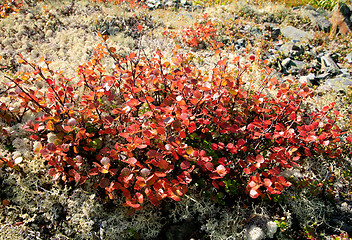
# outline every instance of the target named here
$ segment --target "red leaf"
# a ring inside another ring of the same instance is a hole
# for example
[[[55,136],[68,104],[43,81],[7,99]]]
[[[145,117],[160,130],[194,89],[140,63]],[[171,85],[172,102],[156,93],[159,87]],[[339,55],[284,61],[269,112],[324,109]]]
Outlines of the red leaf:
[[[180,166],[181,169],[184,170],[188,169],[190,166],[190,162],[188,161],[183,161]]]
[[[250,197],[254,198],[258,198],[256,197],[260,196],[260,190],[259,189],[255,190],[254,189],[250,190],[250,191],[249,195],[250,193]]]
[[[261,155],[257,155],[256,160],[257,163],[264,163],[264,157]]]
[[[154,176],[160,177],[164,177],[167,175],[165,173],[156,171],[154,174],[156,175]]]
[[[283,189],[283,187],[280,183],[276,182],[275,181],[275,185],[274,183],[276,189],[279,191],[282,191]]]
[[[226,146],[228,150],[230,150],[234,148],[234,147],[233,143],[228,143],[230,144],[226,144],[228,145]]]
[[[207,162],[205,165],[205,168],[209,171],[213,171],[214,170],[214,166],[211,162]]]
[[[191,176],[190,176],[189,172],[185,171],[184,171],[178,176],[177,177],[177,178],[181,184],[189,184],[192,180]]]
[[[91,176],[98,175],[99,173],[98,168],[93,168],[89,171],[88,175]]]
[[[246,164],[243,160],[239,160],[239,163],[242,168],[245,168],[247,165]]]
[[[133,98],[131,99],[126,103],[128,105],[126,106],[132,107],[136,106],[140,104],[140,103],[141,102],[136,99]]]
[[[46,147],[49,151],[54,152],[58,149],[57,148],[55,144],[53,143],[48,143]]]
[[[266,178],[264,178],[263,183],[264,181],[264,186],[268,188],[269,187],[271,187],[272,183],[272,181],[270,179]]]
[[[144,144],[140,144],[136,146],[138,149],[143,149],[148,147],[148,145]]]
[[[53,176],[57,173],[57,169],[55,168],[50,168],[48,174],[50,175],[48,176]]]
[[[170,165],[169,164],[166,160],[162,160],[158,163],[158,167],[162,169],[168,169],[166,168]]]
[[[176,201],[180,201],[182,199],[174,193],[170,187],[167,191],[168,195],[168,197]]]
[[[217,173],[222,177],[226,175],[227,174],[227,170],[226,169],[223,165],[219,165],[218,167],[217,165],[216,172]]]
[[[105,178],[102,178],[100,181],[99,185],[100,187],[105,189],[107,187],[111,184],[110,183],[109,179]]]
[[[133,166],[137,163],[137,159],[133,157],[132,158],[128,158],[125,162],[131,165],[132,166]]]
[[[151,189],[146,188],[145,191],[145,192],[147,196],[150,200],[150,201],[154,206],[158,206],[160,204],[160,200],[157,199],[153,193]]]
[[[30,139],[35,140],[39,140],[40,138],[39,137],[35,135],[31,135],[30,138]]]
[[[182,138],[186,138],[186,135],[184,131],[181,131],[180,134],[181,139]]]
[[[287,180],[282,176],[280,176],[282,175],[278,176],[278,182],[285,187],[288,187],[292,185],[289,181],[285,181]]]
[[[200,99],[202,97],[202,93],[198,90],[195,90],[193,94],[195,98]]]
[[[144,178],[137,176],[136,177],[137,181],[136,181],[134,189],[137,190],[139,190],[146,186],[146,182]]]
[[[157,129],[157,133],[160,135],[164,135],[165,133],[165,129],[162,127],[158,127]]]
[[[240,141],[239,139],[237,145],[240,147],[244,145],[245,144],[245,140],[244,139],[240,139]]]
[[[243,171],[245,174],[251,174],[251,170],[247,168],[244,168]]]
[[[137,28],[139,32],[141,32],[143,28],[141,25],[138,25]]]

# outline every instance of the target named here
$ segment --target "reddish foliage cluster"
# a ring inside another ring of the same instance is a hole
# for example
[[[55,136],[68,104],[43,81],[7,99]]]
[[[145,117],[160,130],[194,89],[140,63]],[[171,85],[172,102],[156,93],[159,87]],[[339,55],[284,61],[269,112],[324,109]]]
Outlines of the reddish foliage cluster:
[[[23,4],[23,0],[6,0],[5,3],[1,4],[0,5],[0,18],[4,18],[8,16],[9,14],[14,12],[18,12],[20,8],[21,8]]]
[[[217,49],[223,46],[223,43],[216,41],[217,35],[217,30],[214,23],[208,19],[208,15],[204,13],[202,22],[196,22],[193,27],[188,28],[183,30],[181,38],[183,43],[190,47],[198,49],[203,49],[207,47],[211,47],[213,49]],[[178,34],[172,31],[164,31],[164,35],[174,39],[180,38]]]
[[[106,4],[107,3],[112,3],[116,5],[121,5],[123,3],[127,3],[131,8],[140,7],[144,7],[145,9],[144,0],[90,0],[93,2],[101,2]]]
[[[118,56],[115,48],[107,46],[105,37],[104,45],[99,44],[91,61],[78,67],[79,81],[64,77],[61,72],[54,72],[49,67],[50,62],[42,60],[46,67],[40,67],[21,58],[20,63],[31,66],[33,71],[13,80],[7,85],[15,90],[7,91],[8,97],[21,102],[21,108],[15,112],[2,103],[2,110],[18,116],[28,111],[39,113],[35,121],[28,121],[23,128],[32,133],[31,138],[42,143],[36,152],[46,159],[50,167],[49,175],[58,180],[82,184],[89,178],[95,181],[95,188],[102,188],[110,199],[120,192],[126,197],[125,205],[140,210],[147,197],[153,205],[158,205],[165,197],[178,201],[186,193],[193,178],[202,178],[217,188],[224,186],[224,180],[233,179],[246,184],[246,191],[252,198],[279,193],[292,184],[280,174],[284,170],[298,164],[301,158],[322,154],[329,159],[341,155],[340,136],[344,133],[334,124],[340,113],[333,110],[334,104],[308,113],[301,107],[313,93],[307,86],[288,82],[282,83],[267,76],[256,91],[242,84],[242,74],[254,59],[251,55],[246,65],[240,65],[237,56],[233,59],[221,58],[209,76],[205,75],[188,63],[190,56],[175,55],[170,62],[163,62],[160,51],[150,59],[134,53],[126,57]],[[110,75],[100,62],[109,55],[116,65]],[[27,86],[43,80],[49,90],[32,90]],[[230,60],[238,66],[237,72],[229,69]],[[49,132],[55,134],[56,140],[47,139]],[[277,92],[274,97],[266,92]]]

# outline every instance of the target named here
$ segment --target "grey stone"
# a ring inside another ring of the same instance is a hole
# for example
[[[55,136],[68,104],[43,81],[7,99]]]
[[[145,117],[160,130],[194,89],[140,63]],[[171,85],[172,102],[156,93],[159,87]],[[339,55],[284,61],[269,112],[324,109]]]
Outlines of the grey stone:
[[[341,75],[343,77],[347,77],[351,76],[349,70],[347,69],[340,69]]]
[[[171,7],[175,5],[173,1],[171,0],[169,1],[167,1],[164,3],[165,7]]]
[[[340,68],[338,66],[330,56],[330,54],[328,54],[324,55],[321,59],[321,64],[323,69],[329,69],[331,70],[336,69],[336,70]]]
[[[299,44],[300,43],[296,44],[292,42],[289,42],[284,44],[279,48],[279,52],[281,52],[283,56],[287,56],[286,57],[294,55],[295,56],[299,56],[299,55],[304,53],[304,48]]]
[[[305,17],[308,17],[310,20],[313,26],[313,27],[317,27],[317,28],[326,32],[329,32],[331,27],[331,25],[330,21],[327,20],[327,13],[325,12],[317,11],[314,7],[310,6],[311,7],[305,7],[301,14]]]
[[[330,79],[326,80],[324,85],[328,88],[332,89],[336,91],[341,91],[346,92],[349,86],[352,86],[352,80],[351,78],[337,77],[338,78]]]
[[[309,33],[302,30],[296,28],[292,26],[288,26],[281,28],[281,31],[283,35],[291,40],[302,41],[307,41],[311,39],[313,39],[313,35]]]
[[[346,56],[345,60],[348,62],[346,63],[352,63],[352,52],[351,52]]]
[[[331,77],[331,74],[329,73],[322,73],[324,74],[320,74],[315,77],[316,80],[319,81],[319,82],[324,80],[328,78],[329,77]]]
[[[315,74],[313,73],[311,73],[306,76],[302,76],[299,78],[299,82],[302,83],[313,83],[311,82],[315,80]]]
[[[305,10],[309,10],[316,11],[316,10],[313,6],[308,4],[308,6],[307,4],[304,8]]]
[[[293,61],[293,65],[295,68],[300,70],[305,68],[306,65],[304,61],[294,60]]]

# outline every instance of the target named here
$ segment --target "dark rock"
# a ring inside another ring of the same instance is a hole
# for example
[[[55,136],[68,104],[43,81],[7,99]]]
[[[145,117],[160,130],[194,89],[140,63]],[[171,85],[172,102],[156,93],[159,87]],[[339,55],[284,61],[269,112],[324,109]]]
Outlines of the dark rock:
[[[276,27],[275,26],[275,25],[268,24],[267,26],[266,24],[265,31],[266,31],[265,34],[265,38],[271,40],[277,40],[280,35],[281,35],[281,31],[280,28]]]
[[[288,57],[297,57],[303,54],[304,52],[304,48],[300,44],[296,44],[292,42],[287,42],[289,43],[286,43],[279,48],[279,52],[281,52],[283,56]]]
[[[290,68],[290,67],[294,65],[293,61],[289,58],[284,59],[281,63],[282,67],[286,69],[286,70]]]
[[[185,220],[185,221],[178,223],[167,225],[165,226],[158,239],[175,240],[181,240],[188,239],[199,231],[200,226],[198,221],[193,220]]]
[[[293,57],[298,57],[304,54],[305,51],[303,46],[295,45],[293,45],[291,50],[290,51],[290,56]]]
[[[336,34],[337,30],[338,29],[341,34],[345,35],[350,32],[352,32],[352,25],[350,17],[351,17],[351,11],[349,7],[344,3],[340,3],[335,6],[332,16],[330,20],[332,25],[332,29],[331,34],[332,35]]]

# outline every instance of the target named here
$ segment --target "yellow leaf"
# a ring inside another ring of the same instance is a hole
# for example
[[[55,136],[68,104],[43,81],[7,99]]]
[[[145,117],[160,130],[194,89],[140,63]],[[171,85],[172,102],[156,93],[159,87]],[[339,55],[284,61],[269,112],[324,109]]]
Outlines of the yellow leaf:
[[[189,145],[186,149],[186,153],[189,155],[191,155],[193,152],[194,151],[192,147],[190,146]]]
[[[74,153],[78,154],[77,153],[79,152],[77,146],[75,146],[73,147]]]
[[[54,131],[54,123],[50,120],[49,120],[46,125],[47,130]]]

